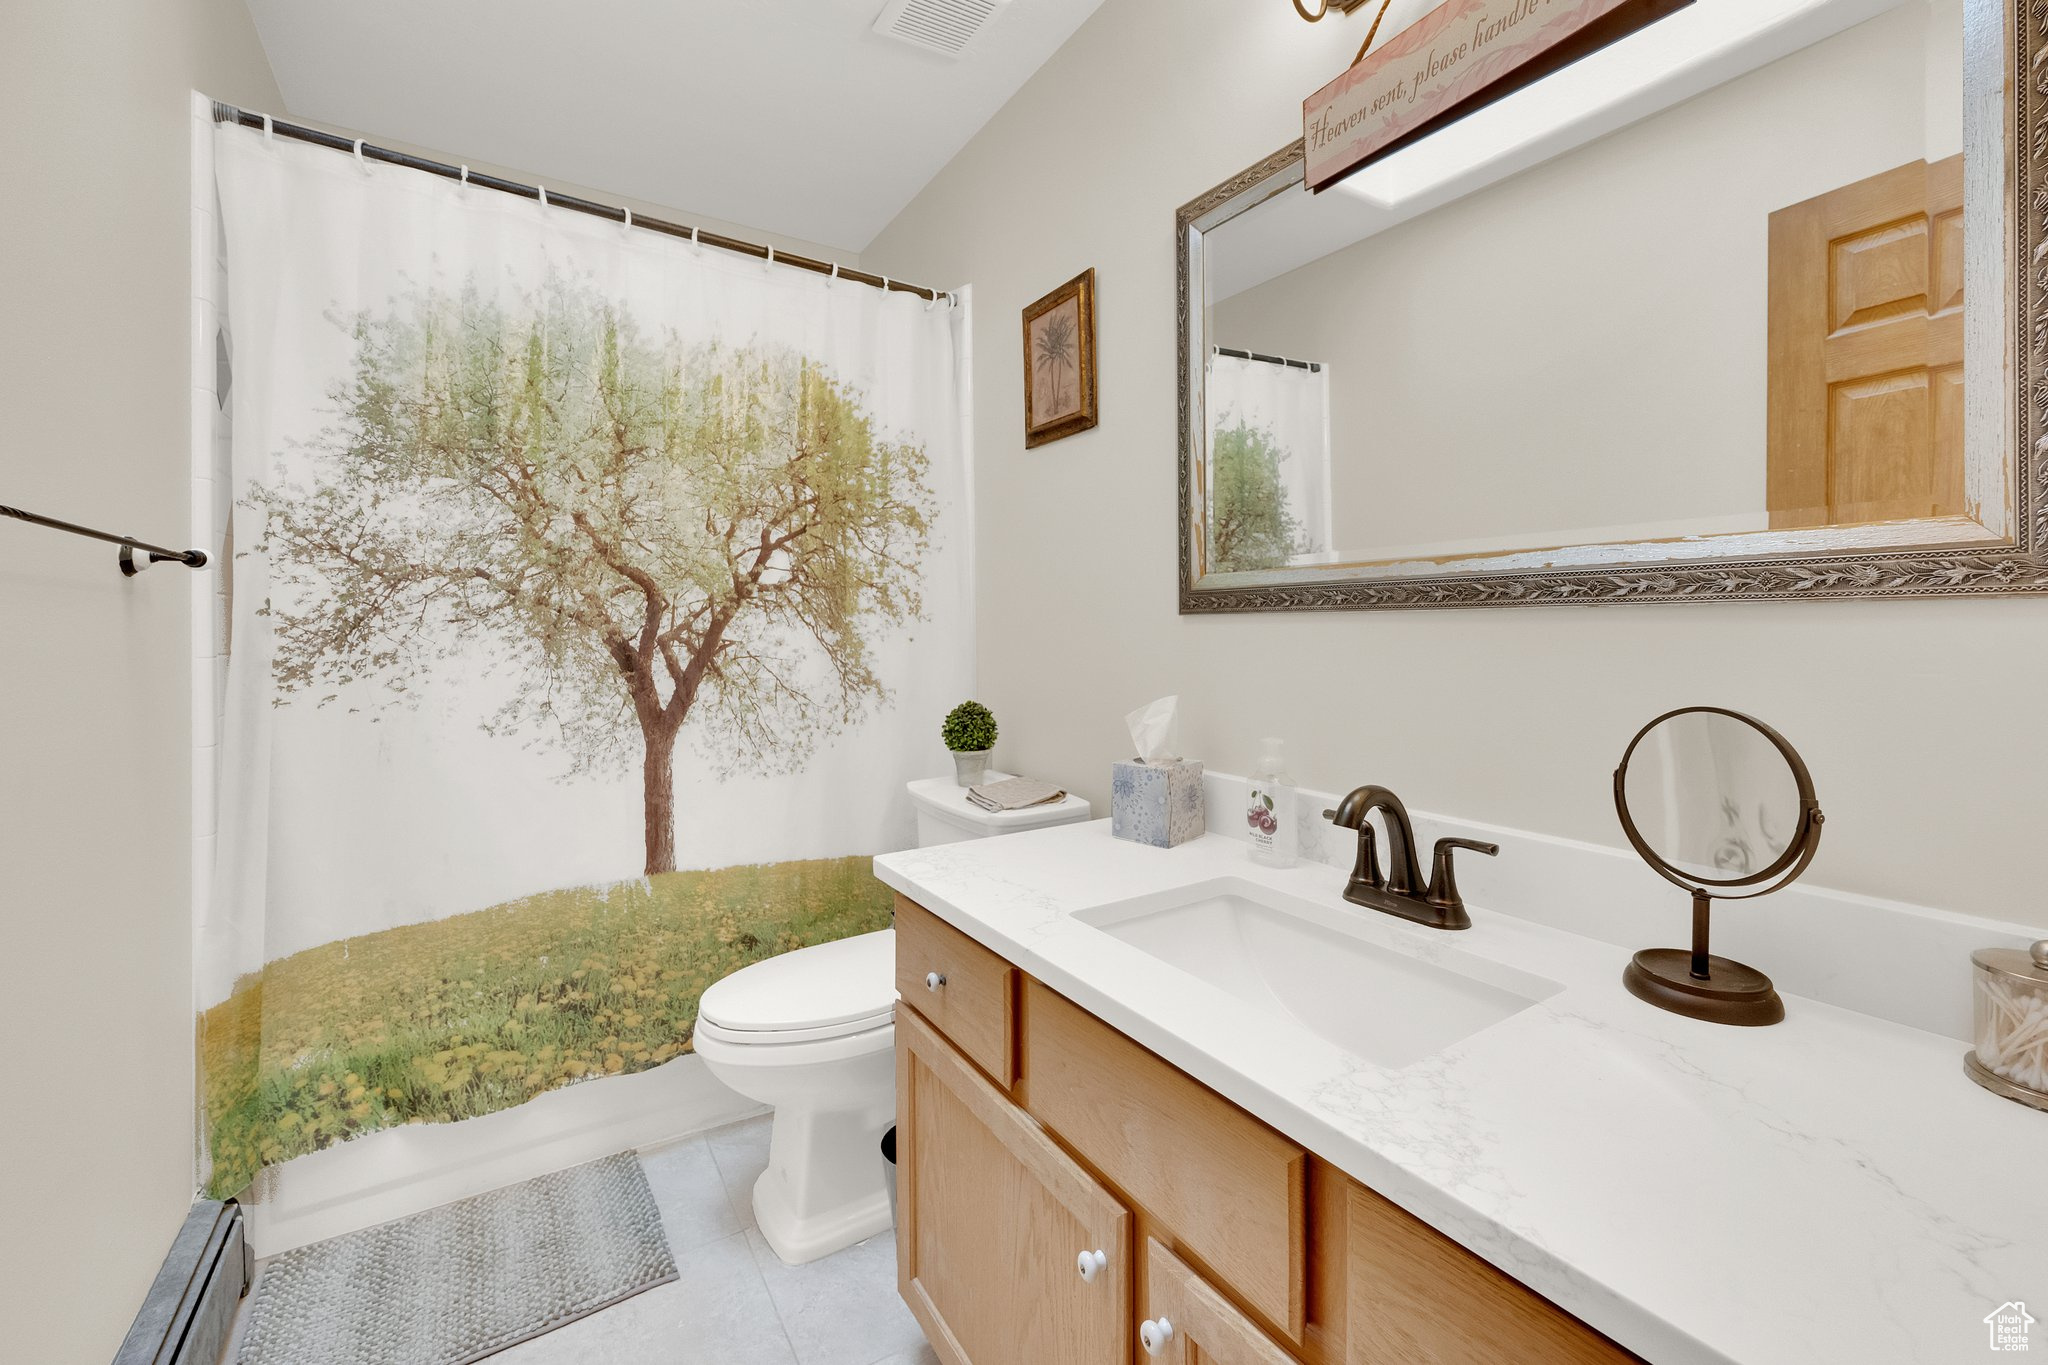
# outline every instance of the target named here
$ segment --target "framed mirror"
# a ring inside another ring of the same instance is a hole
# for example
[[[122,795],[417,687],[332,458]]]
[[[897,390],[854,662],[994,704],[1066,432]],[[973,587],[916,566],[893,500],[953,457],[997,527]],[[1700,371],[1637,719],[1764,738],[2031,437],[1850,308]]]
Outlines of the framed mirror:
[[[2027,148],[2048,137],[2031,72],[2040,27],[1999,0],[1721,0],[1693,5],[1372,164],[1317,195],[1303,190],[1299,142],[1220,184],[1179,210],[1180,605],[1183,612],[1999,593],[2048,590],[2041,408],[2026,399],[2048,337],[2047,279],[2019,269],[2047,240]]]

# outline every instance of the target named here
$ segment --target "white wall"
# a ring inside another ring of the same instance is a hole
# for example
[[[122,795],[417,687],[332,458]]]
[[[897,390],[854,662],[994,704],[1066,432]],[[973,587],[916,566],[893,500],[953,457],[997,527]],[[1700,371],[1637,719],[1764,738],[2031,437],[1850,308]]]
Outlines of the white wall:
[[[1768,221],[1773,211],[1903,164],[1961,150],[1961,69],[1951,42],[1929,42],[1930,29],[1961,38],[1961,3],[1934,6],[1911,2],[1600,140],[1223,301],[1212,310],[1213,343],[1320,362],[1330,365],[1334,547],[1342,560],[1415,554],[1414,545],[1521,548],[1766,527]],[[1206,239],[1210,260],[1245,249],[1231,222]],[[1899,100],[1900,89],[1928,90],[1926,99]]]
[[[1182,617],[1175,613],[1175,207],[1299,135],[1299,100],[1343,68],[1360,38],[1365,16],[1308,27],[1280,2],[1110,0],[864,253],[869,268],[974,284],[982,697],[1000,716],[1002,766],[1056,778],[1105,803],[1110,762],[1128,749],[1119,718],[1129,707],[1169,691],[1182,694],[1186,751],[1228,771],[1249,771],[1260,735],[1285,737],[1299,781],[1326,789],[1384,781],[1419,808],[1619,846],[1609,775],[1633,729],[1660,709],[1700,700],[1754,711],[1783,730],[1808,758],[1829,820],[1812,877],[1818,883],[2048,926],[2048,899],[2033,868],[2048,751],[2038,676],[2048,661],[2048,600],[1932,600]],[[1019,308],[1089,265],[1097,269],[1101,425],[1030,453],[1022,449]]]
[[[107,547],[8,521],[0,527],[0,906],[9,969],[0,1018],[9,1053],[5,1123],[0,1121],[0,1353],[13,1360],[86,1365],[111,1358],[192,1199],[194,1126],[189,894],[191,601],[188,571],[170,565],[124,582]],[[0,9],[0,395],[0,502],[179,544],[189,536],[189,90],[274,108],[278,93],[239,0],[111,0],[90,4],[14,0]]]

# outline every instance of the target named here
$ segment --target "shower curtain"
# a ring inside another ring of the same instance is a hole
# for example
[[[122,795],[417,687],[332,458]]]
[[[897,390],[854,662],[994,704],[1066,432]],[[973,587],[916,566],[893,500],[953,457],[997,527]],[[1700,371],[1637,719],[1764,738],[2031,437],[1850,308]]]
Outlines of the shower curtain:
[[[970,555],[959,308],[772,264],[225,124],[213,136],[226,271],[222,354],[233,493],[216,866],[196,945],[203,1122],[213,1195],[241,1191],[262,1168],[383,1128],[485,1115],[553,1089],[660,1066],[688,1051],[699,993],[723,974],[780,951],[887,926],[890,903],[866,857],[912,841],[902,782],[939,770],[938,720],[971,683]]]
[[[1236,432],[1244,448],[1270,454],[1277,476],[1257,482],[1259,491],[1278,498],[1293,560],[1326,557],[1332,549],[1330,479],[1329,366],[1306,367],[1212,353],[1206,390],[1212,421],[1212,448],[1233,449],[1228,438]]]

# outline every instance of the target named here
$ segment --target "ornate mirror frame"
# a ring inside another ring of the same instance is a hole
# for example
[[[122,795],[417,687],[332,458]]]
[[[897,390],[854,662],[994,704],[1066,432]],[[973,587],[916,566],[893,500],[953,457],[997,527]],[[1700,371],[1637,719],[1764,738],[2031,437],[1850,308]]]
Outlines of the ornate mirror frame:
[[[1999,143],[2004,213],[2001,307],[1995,311],[2007,382],[1995,401],[1966,398],[1971,418],[2004,448],[2008,508],[2002,536],[1956,545],[1855,547],[1869,532],[1850,527],[1775,533],[1784,548],[1757,549],[1711,558],[1711,541],[1692,542],[1667,561],[1644,560],[1621,545],[1493,557],[1500,567],[1448,572],[1344,574],[1325,565],[1230,574],[1227,583],[1203,582],[1205,420],[1201,420],[1206,304],[1199,288],[1204,232],[1278,193],[1300,193],[1303,145],[1295,142],[1186,203],[1176,212],[1177,318],[1179,378],[1178,599],[1181,614],[1291,610],[1452,608],[1562,604],[2020,594],[2048,591],[2048,340],[2048,188],[2040,163],[2048,160],[2048,70],[2034,71],[2036,60],[2048,60],[2048,5],[2003,0],[2004,22],[1966,29],[1966,81],[1984,81],[1995,61],[2006,95],[2000,127],[1965,137],[1969,149]],[[1982,51],[2001,39],[2002,54]]]

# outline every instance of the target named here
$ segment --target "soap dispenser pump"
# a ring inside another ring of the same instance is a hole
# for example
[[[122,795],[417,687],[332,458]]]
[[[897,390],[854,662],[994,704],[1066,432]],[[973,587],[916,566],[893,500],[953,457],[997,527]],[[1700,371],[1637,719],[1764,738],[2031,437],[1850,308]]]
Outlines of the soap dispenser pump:
[[[1252,860],[1268,867],[1291,867],[1297,860],[1299,845],[1295,790],[1285,770],[1283,741],[1277,738],[1262,739],[1258,761],[1250,782],[1246,817],[1249,828]]]

